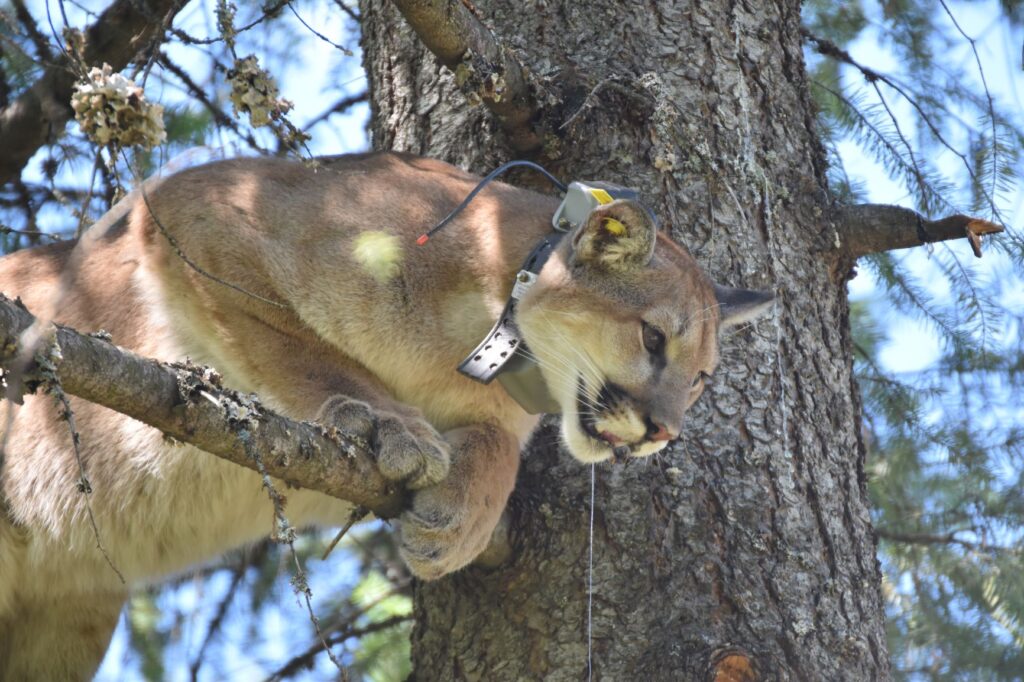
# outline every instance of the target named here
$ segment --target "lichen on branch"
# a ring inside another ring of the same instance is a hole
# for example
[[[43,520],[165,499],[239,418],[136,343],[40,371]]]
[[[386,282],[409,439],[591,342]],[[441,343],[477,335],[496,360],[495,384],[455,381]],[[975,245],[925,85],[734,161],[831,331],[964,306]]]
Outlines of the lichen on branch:
[[[393,0],[395,5],[424,44],[440,62],[455,74],[457,82],[471,104],[483,103],[493,113],[509,136],[510,146],[519,153],[534,152],[543,147],[544,135],[538,123],[539,104],[535,95],[536,84],[524,67],[508,48],[502,45],[471,9],[458,0]]]
[[[236,115],[248,115],[251,123],[254,127],[262,127],[281,120],[294,107],[292,102],[279,96],[279,91],[275,79],[265,70],[259,66],[258,59],[254,54],[235,60],[234,67],[226,74],[232,89],[230,97]]]
[[[162,106],[147,101],[143,89],[105,63],[102,68],[93,67],[86,78],[75,85],[71,100],[71,105],[82,131],[87,137],[101,146],[126,147],[137,145],[149,149],[162,143],[166,140]]]
[[[47,370],[57,376],[64,391],[121,413],[161,430],[166,436],[255,471],[263,470],[272,477],[366,507],[382,518],[394,517],[404,508],[404,494],[398,485],[384,478],[377,469],[374,454],[365,442],[347,436],[335,428],[309,422],[292,420],[266,407],[255,396],[240,394],[221,385],[219,375],[207,368],[186,363],[169,364],[141,357],[102,338],[87,336],[58,324],[53,339],[59,351],[50,354],[54,365]],[[22,332],[34,326],[34,317],[17,303],[0,295],[0,366],[7,372],[33,372],[20,366]],[[15,379],[28,379],[8,381],[9,391],[40,385],[27,376]],[[8,399],[19,400],[21,395],[7,395]]]

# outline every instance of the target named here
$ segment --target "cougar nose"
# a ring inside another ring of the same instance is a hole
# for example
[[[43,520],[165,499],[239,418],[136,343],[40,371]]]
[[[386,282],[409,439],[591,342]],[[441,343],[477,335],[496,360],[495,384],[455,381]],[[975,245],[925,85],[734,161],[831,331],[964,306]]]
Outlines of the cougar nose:
[[[678,435],[671,432],[662,424],[655,421],[648,415],[644,420],[646,428],[645,439],[650,442],[665,441],[671,440]]]

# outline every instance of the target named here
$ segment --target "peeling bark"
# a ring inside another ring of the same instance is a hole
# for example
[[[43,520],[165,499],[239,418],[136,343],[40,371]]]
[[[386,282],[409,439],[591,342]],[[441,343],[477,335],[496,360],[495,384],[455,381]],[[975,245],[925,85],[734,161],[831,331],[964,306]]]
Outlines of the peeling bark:
[[[835,267],[835,231],[802,57],[798,1],[677,3],[666,0],[477,2],[477,15],[545,88],[545,112],[564,111],[566,122],[545,144],[545,152],[564,179],[604,179],[639,188],[663,224],[721,283],[773,289],[778,301],[774,317],[722,340],[722,363],[708,390],[690,416],[685,439],[652,461],[598,466],[593,547],[593,680],[810,679],[886,679],[889,675],[875,538],[868,514],[844,280]],[[416,589],[413,653],[417,680],[588,679],[587,572],[590,472],[554,445],[556,430],[549,424],[526,453],[509,515],[514,547],[511,560],[493,570],[475,567]],[[370,81],[374,146],[440,157],[482,174],[509,157],[510,146],[485,109],[467,105],[451,74],[422,46],[389,2],[363,0],[364,53]]]

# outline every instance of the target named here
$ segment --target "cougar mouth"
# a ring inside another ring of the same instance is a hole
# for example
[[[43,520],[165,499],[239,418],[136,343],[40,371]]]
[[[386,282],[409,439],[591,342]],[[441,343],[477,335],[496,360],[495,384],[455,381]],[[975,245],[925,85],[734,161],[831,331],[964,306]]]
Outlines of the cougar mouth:
[[[632,455],[632,446],[609,432],[599,432],[597,425],[597,414],[593,405],[587,394],[584,379],[580,376],[577,383],[576,405],[579,425],[582,431],[599,447],[611,450],[616,461],[620,461]],[[597,402],[603,405],[614,407],[618,402],[617,394],[623,391],[604,382],[598,394]]]

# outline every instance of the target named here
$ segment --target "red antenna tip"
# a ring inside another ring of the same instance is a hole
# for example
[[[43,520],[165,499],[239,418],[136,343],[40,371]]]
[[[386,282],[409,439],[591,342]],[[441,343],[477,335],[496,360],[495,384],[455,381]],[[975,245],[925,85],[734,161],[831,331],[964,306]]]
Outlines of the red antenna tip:
[[[417,238],[416,243],[421,246],[427,242],[429,238],[428,234],[425,233],[423,234]]]

